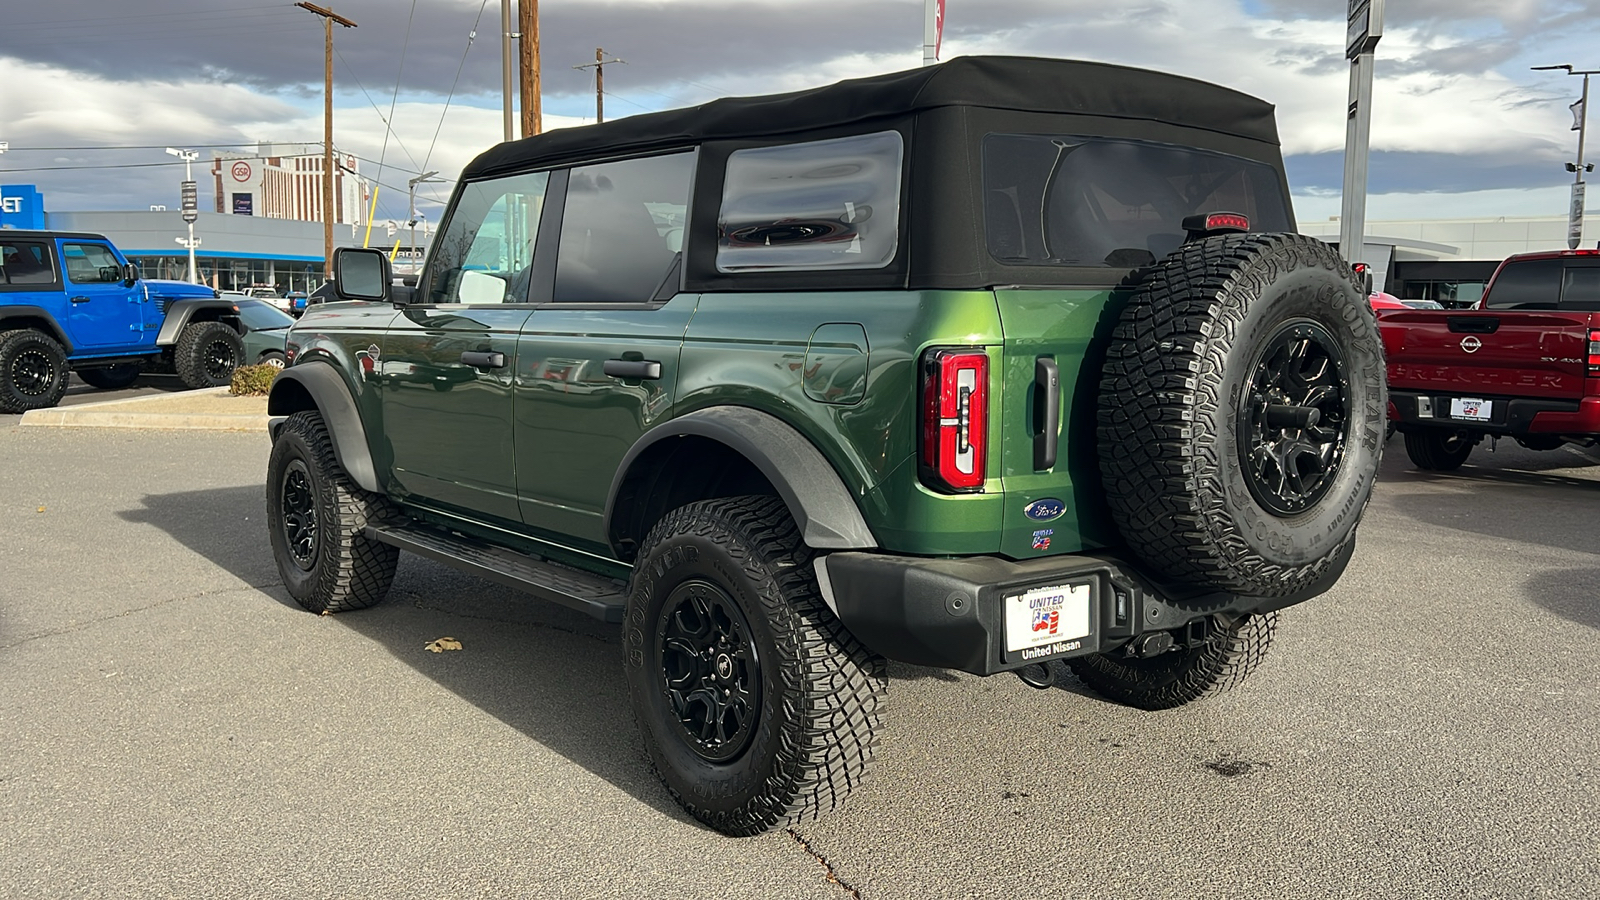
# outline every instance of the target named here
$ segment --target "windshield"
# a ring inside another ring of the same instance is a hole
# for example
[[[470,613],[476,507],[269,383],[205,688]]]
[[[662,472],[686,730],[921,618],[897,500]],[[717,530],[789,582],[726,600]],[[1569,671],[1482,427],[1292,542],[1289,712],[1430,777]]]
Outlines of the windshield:
[[[1184,242],[1183,218],[1195,214],[1226,211],[1247,215],[1253,231],[1293,231],[1290,212],[1274,167],[1238,157],[1167,144],[1064,135],[992,134],[985,136],[983,155],[986,234],[990,253],[1004,263],[1129,268],[1152,263]]]
[[[241,320],[249,330],[254,331],[288,327],[293,324],[295,320],[269,303],[258,300],[241,300],[237,304]]]

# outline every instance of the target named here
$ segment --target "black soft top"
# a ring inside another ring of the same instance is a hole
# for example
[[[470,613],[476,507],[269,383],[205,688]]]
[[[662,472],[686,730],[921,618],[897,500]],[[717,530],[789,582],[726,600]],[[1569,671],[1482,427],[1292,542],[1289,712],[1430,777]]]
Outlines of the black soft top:
[[[1176,125],[1278,146],[1272,105],[1251,96],[1199,80],[1139,69],[1094,62],[1022,57],[959,57],[934,66],[840,82],[823,87],[778,95],[718,99],[699,106],[633,116],[591,126],[566,128],[492,147],[463,169],[463,181],[587,159],[693,145],[707,140],[744,140],[830,129],[942,107],[975,107],[1023,112],[1063,113]]]

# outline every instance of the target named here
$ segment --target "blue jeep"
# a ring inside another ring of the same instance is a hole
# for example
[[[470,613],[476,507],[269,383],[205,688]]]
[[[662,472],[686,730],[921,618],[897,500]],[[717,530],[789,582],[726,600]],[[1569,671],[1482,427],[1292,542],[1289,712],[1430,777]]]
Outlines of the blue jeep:
[[[175,372],[190,389],[229,384],[234,368],[245,358],[237,309],[210,287],[180,282],[144,279],[109,240],[97,234],[40,231],[0,230],[0,413],[16,413],[55,406],[66,392],[69,369],[90,385],[104,389],[126,387],[144,371]]]

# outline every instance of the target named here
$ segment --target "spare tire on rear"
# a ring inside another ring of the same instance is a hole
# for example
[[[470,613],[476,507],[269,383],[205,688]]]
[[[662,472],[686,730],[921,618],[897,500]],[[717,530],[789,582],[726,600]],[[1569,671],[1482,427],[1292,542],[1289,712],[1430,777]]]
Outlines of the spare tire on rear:
[[[1258,597],[1280,597],[1316,587],[1345,559],[1374,482],[1383,444],[1386,408],[1384,360],[1375,317],[1344,260],[1326,243],[1296,234],[1227,234],[1187,243],[1150,270],[1137,286],[1113,333],[1101,379],[1097,431],[1100,467],[1112,516],[1128,546],[1160,578],[1195,589]]]

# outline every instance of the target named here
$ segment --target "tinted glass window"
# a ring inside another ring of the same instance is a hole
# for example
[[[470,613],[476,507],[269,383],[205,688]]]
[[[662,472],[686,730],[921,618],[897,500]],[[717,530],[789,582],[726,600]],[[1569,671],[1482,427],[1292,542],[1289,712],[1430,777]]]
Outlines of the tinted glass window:
[[[695,158],[692,152],[573,168],[570,173],[557,257],[554,301],[563,303],[648,302],[653,298],[676,263],[681,248]]]
[[[427,300],[433,304],[527,302],[535,244],[549,173],[537,172],[465,185],[443,232],[434,240],[427,264]]]
[[[1555,309],[1560,295],[1563,265],[1560,259],[1515,261],[1508,263],[1499,271],[1488,289],[1486,309]]]
[[[288,327],[294,323],[294,319],[269,303],[261,300],[243,300],[237,303],[240,319],[249,330],[262,330]]]
[[[41,242],[0,241],[0,284],[19,285],[45,285],[55,283],[55,277],[48,245]]]
[[[1248,216],[1253,231],[1293,231],[1289,209],[1273,167],[1242,158],[1171,145],[1059,135],[992,134],[985,137],[983,153],[986,234],[989,251],[997,259],[1014,264],[1112,267],[1123,268],[1147,264],[1177,248],[1186,236],[1180,222],[1187,216],[1209,212],[1235,212]]]
[[[1580,266],[1569,263],[1564,272],[1560,308],[1584,311],[1600,311],[1600,266]]]
[[[77,284],[102,283],[113,283],[122,281],[121,267],[114,255],[105,245],[66,243],[61,249],[68,279]]]
[[[893,260],[898,244],[899,214],[903,145],[900,133],[891,131],[860,136],[738,151],[729,156],[718,229],[717,269],[722,272],[883,268]]]

